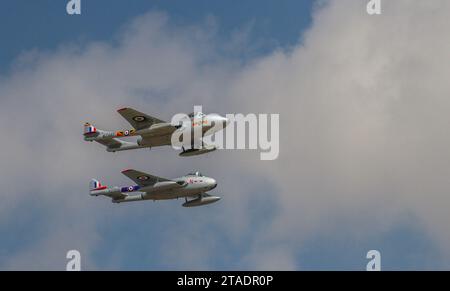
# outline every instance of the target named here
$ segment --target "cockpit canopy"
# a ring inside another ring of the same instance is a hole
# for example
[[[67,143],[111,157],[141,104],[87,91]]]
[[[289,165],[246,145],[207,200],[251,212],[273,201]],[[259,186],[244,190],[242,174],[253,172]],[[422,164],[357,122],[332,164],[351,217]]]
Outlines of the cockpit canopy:
[[[188,176],[194,176],[203,177],[203,176],[200,172],[196,171],[198,172],[193,172],[186,175]]]
[[[193,112],[189,114],[188,115],[189,118],[198,117],[202,117],[205,115],[201,112]]]

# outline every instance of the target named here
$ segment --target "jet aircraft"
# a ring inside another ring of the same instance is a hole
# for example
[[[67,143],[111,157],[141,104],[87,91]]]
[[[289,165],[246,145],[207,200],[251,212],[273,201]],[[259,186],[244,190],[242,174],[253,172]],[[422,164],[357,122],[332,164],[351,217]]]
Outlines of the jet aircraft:
[[[216,114],[203,114],[202,112],[192,113],[188,115],[189,119],[177,125],[172,124],[148,115],[131,108],[123,108],[118,110],[118,113],[128,121],[133,128],[128,130],[108,131],[98,129],[90,123],[85,123],[84,128],[84,139],[87,141],[95,141],[105,146],[107,151],[110,152],[171,145],[171,140],[172,134],[176,131],[192,130],[196,127],[201,127],[201,136],[210,135],[224,128],[229,124],[229,119]],[[183,150],[179,156],[189,156],[198,155],[214,151],[216,147],[202,142],[200,149],[193,146],[189,149],[182,148]],[[125,141],[119,138],[130,137],[137,136],[137,141]],[[181,141],[193,145],[195,135],[191,134],[191,141]]]
[[[146,200],[163,200],[179,198],[185,198],[185,202],[182,206],[187,207],[200,206],[216,202],[222,198],[205,193],[217,187],[216,179],[204,176],[199,172],[191,173],[181,177],[173,179],[167,179],[152,175],[132,169],[121,171],[126,176],[135,182],[137,185],[118,187],[109,187],[102,185],[97,179],[92,179],[89,186],[91,196],[98,196],[100,195],[112,198],[112,203],[117,203]]]

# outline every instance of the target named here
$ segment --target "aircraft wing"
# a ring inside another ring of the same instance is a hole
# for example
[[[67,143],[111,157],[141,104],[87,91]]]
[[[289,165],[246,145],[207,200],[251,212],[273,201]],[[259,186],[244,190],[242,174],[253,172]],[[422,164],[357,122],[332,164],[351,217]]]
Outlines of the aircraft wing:
[[[129,195],[127,195],[123,193],[112,193],[111,194],[107,194],[103,195],[111,198],[114,200],[118,200],[126,198]]]
[[[104,138],[106,139],[101,139],[95,140],[99,143],[109,148],[119,148],[121,146],[121,142],[118,140],[114,138]]]
[[[147,115],[136,110],[131,108],[123,108],[118,110],[118,113],[123,117],[137,130],[148,128],[154,124],[160,123],[164,123],[165,122],[161,120],[151,116]]]
[[[142,186],[149,186],[153,185],[158,182],[165,181],[173,181],[168,179],[167,179],[156,176],[151,175],[146,173],[131,169],[126,170],[122,171],[123,174],[135,182],[137,185]]]

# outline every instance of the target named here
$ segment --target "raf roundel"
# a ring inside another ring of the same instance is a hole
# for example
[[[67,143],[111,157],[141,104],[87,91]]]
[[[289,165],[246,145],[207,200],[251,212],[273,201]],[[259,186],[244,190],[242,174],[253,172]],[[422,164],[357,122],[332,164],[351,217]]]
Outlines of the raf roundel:
[[[131,192],[135,189],[134,188],[133,186],[129,186],[128,190]]]
[[[137,116],[133,117],[133,120],[137,122],[141,122],[145,120],[145,117],[143,116]]]

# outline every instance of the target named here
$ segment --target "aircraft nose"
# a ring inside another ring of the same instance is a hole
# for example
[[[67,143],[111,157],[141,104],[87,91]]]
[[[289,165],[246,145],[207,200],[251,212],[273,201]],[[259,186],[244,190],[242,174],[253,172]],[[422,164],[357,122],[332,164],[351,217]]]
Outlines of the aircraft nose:
[[[225,117],[222,117],[222,118],[223,127],[227,127],[225,126],[229,125],[230,121],[230,119]]]
[[[211,186],[211,189],[213,189],[217,187],[217,183],[215,179],[211,178],[210,182]]]

